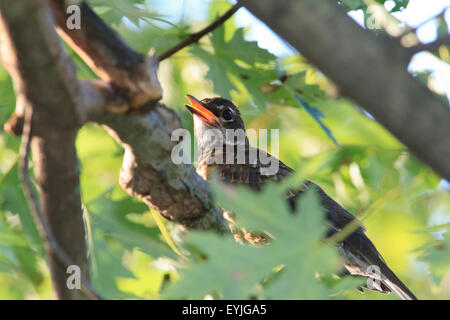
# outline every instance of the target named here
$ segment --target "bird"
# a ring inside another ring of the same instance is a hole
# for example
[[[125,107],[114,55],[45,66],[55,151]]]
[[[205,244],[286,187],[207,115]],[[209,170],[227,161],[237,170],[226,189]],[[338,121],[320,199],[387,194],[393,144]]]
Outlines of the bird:
[[[251,146],[246,135],[245,125],[237,106],[229,100],[221,97],[207,98],[199,100],[191,95],[185,95],[191,103],[184,106],[192,113],[194,124],[194,135],[197,142],[199,155],[197,167],[197,173],[207,181],[215,175],[219,176],[222,181],[228,184],[241,184],[259,192],[267,181],[280,181],[293,174],[293,170],[278,159],[264,151]],[[343,258],[344,268],[342,274],[367,278],[370,282],[366,288],[386,294],[392,292],[403,300],[416,300],[417,298],[387,265],[385,261],[372,242],[365,233],[366,229],[358,220],[359,225],[356,229],[337,244],[339,253]],[[329,237],[340,231],[347,225],[357,218],[329,196],[316,184],[307,180],[300,188],[288,191],[286,197],[291,209],[295,212],[296,206],[296,200],[306,189],[314,189],[317,193],[321,203],[325,210],[325,219],[329,227],[325,237]],[[261,161],[261,157],[252,157],[255,150],[257,155],[261,154],[279,165],[277,172],[264,171],[268,166],[267,161]],[[253,234],[253,238],[248,242],[263,243],[267,242],[267,237],[259,234]],[[243,151],[243,159],[238,159],[239,149]],[[244,236],[252,238],[251,233],[244,230]],[[227,221],[233,221],[233,216],[227,216]],[[373,266],[378,268],[378,272],[374,273]],[[227,133],[240,133],[233,135],[227,135]]]

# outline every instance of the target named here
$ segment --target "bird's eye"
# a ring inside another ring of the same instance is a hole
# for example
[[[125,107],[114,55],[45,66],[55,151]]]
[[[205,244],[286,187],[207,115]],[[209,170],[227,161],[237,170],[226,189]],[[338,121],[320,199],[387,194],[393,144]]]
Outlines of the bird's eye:
[[[233,111],[230,109],[225,109],[222,114],[222,117],[225,121],[229,121],[233,119]]]

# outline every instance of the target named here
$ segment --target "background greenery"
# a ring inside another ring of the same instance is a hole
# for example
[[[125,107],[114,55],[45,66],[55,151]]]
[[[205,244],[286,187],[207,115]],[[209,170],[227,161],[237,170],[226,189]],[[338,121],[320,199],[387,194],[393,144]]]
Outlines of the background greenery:
[[[420,163],[400,142],[357,106],[340,96],[333,84],[298,54],[279,58],[245,39],[246,30],[239,28],[231,18],[224,26],[161,64],[159,74],[164,90],[163,102],[178,112],[186,128],[192,129],[191,115],[183,107],[187,92],[199,98],[219,95],[232,99],[239,107],[248,128],[280,129],[280,159],[300,173],[294,178],[295,184],[304,178],[314,180],[345,207],[363,220],[372,239],[389,265],[420,299],[450,299],[450,237],[448,231],[450,216],[450,195],[445,183],[427,167]],[[364,295],[351,288],[358,284],[353,280],[340,281],[329,275],[338,270],[337,255],[332,248],[320,243],[323,230],[321,211],[314,194],[308,194],[300,205],[307,214],[291,216],[274,194],[281,193],[280,187],[271,185],[259,196],[243,189],[236,193],[224,192],[218,184],[213,189],[220,203],[240,213],[242,225],[269,232],[277,238],[272,245],[264,248],[250,248],[212,234],[193,232],[186,237],[177,226],[166,222],[140,202],[127,196],[117,184],[123,150],[100,126],[86,125],[80,131],[77,142],[78,155],[81,163],[81,190],[86,213],[94,285],[105,298],[132,298],[147,299],[192,297],[202,299],[207,293],[219,298],[309,298],[396,299],[395,296],[368,292]],[[28,209],[18,180],[17,165],[19,140],[0,130],[0,299],[51,299],[51,286],[42,243]],[[152,11],[152,1],[133,0],[90,0],[90,5],[133,46],[143,54],[153,47],[160,54],[228,9],[232,4],[220,0],[208,1],[208,17],[199,21],[185,12],[177,23],[168,22],[163,12]],[[15,100],[11,80],[5,70],[0,68],[0,127],[14,110]],[[94,78],[95,74],[67,47],[76,64],[81,78]],[[365,2],[358,0],[341,1],[347,9],[362,8],[368,15]],[[397,1],[391,11],[402,10],[409,1]],[[420,74],[420,81],[428,81],[428,74]]]

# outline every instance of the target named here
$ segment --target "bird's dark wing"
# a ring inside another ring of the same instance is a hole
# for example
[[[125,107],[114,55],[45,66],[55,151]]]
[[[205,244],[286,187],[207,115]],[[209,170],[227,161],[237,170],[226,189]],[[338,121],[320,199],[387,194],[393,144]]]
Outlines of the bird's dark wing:
[[[365,234],[365,228],[361,226],[339,243],[339,252],[344,258],[344,264],[349,273],[353,275],[367,277],[373,281],[368,287],[373,290],[385,293],[393,292],[403,299],[417,299],[412,293],[398,278],[388,267],[372,242]],[[265,175],[261,173],[261,169],[269,165],[260,161],[260,156],[255,163],[249,163],[239,164],[236,159],[235,163],[209,166],[204,164],[205,172],[204,179],[208,176],[211,168],[219,169],[219,175],[225,182],[235,184],[244,184],[255,190],[260,190],[264,183],[270,180],[279,181],[293,173],[293,170],[274,157],[271,158],[279,162],[279,170],[275,173],[271,175]],[[297,190],[290,190],[287,197],[293,212],[296,208],[296,200],[306,189],[313,188],[317,191],[323,206],[326,211],[326,219],[330,227],[326,237],[328,237],[342,230],[345,226],[356,218],[325,193],[320,187],[309,181],[308,181]],[[270,155],[260,149],[258,154],[271,157]],[[379,270],[379,277],[377,281],[377,270]]]
[[[353,275],[368,277],[372,282],[366,286],[370,289],[384,293],[393,292],[403,299],[407,300],[416,299],[414,295],[399,279],[386,264],[384,260],[370,239],[366,236],[364,227],[360,226],[339,244],[339,251],[345,260],[344,264],[349,273]],[[307,188],[314,188],[317,192],[323,206],[326,211],[326,219],[329,223],[330,227],[327,237],[331,236],[337,232],[341,231],[345,226],[356,218],[325,193],[319,186],[307,180],[304,186]],[[295,201],[299,194],[289,201]]]
[[[201,176],[207,180],[214,170],[218,170],[218,174],[223,181],[234,184],[235,183],[244,184],[257,191],[259,191],[261,188],[269,179],[277,181],[281,180],[293,172],[294,171],[276,158],[259,149],[255,149],[247,146],[245,149],[245,158],[241,159],[238,159],[238,151],[236,146],[232,153],[233,161],[225,161],[227,154],[226,147],[215,151],[207,157],[203,157],[203,161],[199,163],[197,170]],[[279,168],[274,174],[268,175],[262,174],[263,170],[268,168],[272,165],[264,160],[269,158],[273,161],[278,161]],[[223,159],[223,164],[217,165],[213,160],[209,166],[208,163],[208,159],[213,159]],[[252,160],[250,160],[251,151],[256,151],[256,157]]]

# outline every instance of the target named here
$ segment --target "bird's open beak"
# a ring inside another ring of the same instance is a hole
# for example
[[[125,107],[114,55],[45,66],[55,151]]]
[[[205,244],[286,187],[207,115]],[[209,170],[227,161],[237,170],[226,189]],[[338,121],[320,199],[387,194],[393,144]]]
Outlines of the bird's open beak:
[[[217,116],[216,116],[209,110],[198,100],[194,97],[190,95],[186,95],[186,96],[192,104],[190,105],[185,104],[185,106],[192,114],[197,116],[201,118],[204,121],[210,124],[212,124],[218,120]]]

